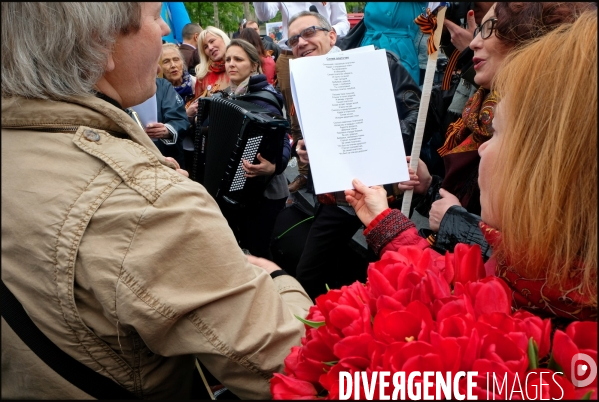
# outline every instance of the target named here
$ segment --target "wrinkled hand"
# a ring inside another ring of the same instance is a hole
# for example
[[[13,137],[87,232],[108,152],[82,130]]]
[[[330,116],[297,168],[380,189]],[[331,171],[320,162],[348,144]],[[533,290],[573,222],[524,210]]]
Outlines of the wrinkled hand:
[[[171,135],[169,131],[166,126],[162,123],[156,122],[158,123],[150,123],[146,126],[145,130],[149,137],[153,139],[158,139],[169,138]]]
[[[430,185],[432,181],[432,176],[431,176],[425,163],[420,159],[418,161],[417,171],[415,172],[409,167],[411,158],[409,155],[406,159],[407,159],[408,167],[408,171],[410,176],[410,180],[398,183],[397,187],[399,190],[404,191],[413,190],[415,194],[423,194],[427,192]]]
[[[432,231],[437,232],[439,231],[440,224],[445,214],[449,208],[455,205],[461,206],[458,198],[454,195],[441,188],[439,193],[442,198],[432,203],[431,209],[429,213],[429,226]]]
[[[474,12],[470,10],[467,15],[467,24],[468,28],[465,29],[447,19],[444,20],[444,25],[450,33],[451,37],[451,42],[460,52],[467,48],[473,39],[473,35],[476,27]]]
[[[257,153],[257,159],[261,162],[258,164],[252,164],[248,161],[244,159],[242,161],[243,168],[245,172],[245,177],[250,178],[261,176],[272,175],[275,171],[276,166],[272,163],[262,157],[260,153]]]
[[[301,162],[305,164],[309,164],[309,159],[307,150],[303,139],[302,139],[297,142],[296,149],[299,158]]]
[[[176,172],[186,177],[189,177],[189,173],[185,170],[181,169],[179,164],[178,163],[174,158],[170,157],[165,157],[165,160],[168,162],[172,163],[175,167]]]
[[[197,114],[198,106],[198,100],[197,100],[193,102],[186,108],[186,113],[189,119],[193,119]]]
[[[262,258],[250,255],[247,255],[247,258],[250,263],[263,269],[269,274],[273,272],[281,269],[278,265],[271,261],[264,258]]]
[[[372,220],[378,216],[382,212],[388,208],[387,193],[385,189],[381,186],[375,186],[367,187],[362,182],[355,178],[352,182],[355,190],[345,190],[346,201],[353,207],[357,215],[364,225],[368,226]]]

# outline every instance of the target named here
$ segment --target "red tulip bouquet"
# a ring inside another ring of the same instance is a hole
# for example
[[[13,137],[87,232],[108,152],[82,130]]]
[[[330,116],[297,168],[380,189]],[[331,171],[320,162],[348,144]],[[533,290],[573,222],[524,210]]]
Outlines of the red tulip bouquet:
[[[275,374],[271,381],[271,391],[274,399],[340,399],[340,373],[349,373],[347,377],[364,380],[361,386],[349,387],[342,399],[397,399],[393,386],[382,389],[374,377],[380,372],[403,373],[406,379],[413,372],[439,372],[452,378],[459,372],[477,372],[472,379],[476,384],[469,394],[482,399],[597,399],[597,322],[572,322],[564,331],[556,330],[552,336],[552,323],[523,310],[512,311],[508,286],[501,280],[493,276],[486,277],[479,247],[459,244],[453,253],[440,256],[429,249],[405,247],[397,252],[386,252],[380,261],[369,264],[367,284],[357,283],[320,295],[304,321],[306,333],[301,346],[293,347],[285,362],[285,374]],[[595,379],[589,369],[586,381],[578,381],[574,368],[581,353],[586,356],[587,368],[594,363]],[[454,391],[466,396],[466,378],[455,378]],[[414,385],[431,387],[424,377],[414,377]],[[438,387],[434,381],[429,393],[434,396]]]

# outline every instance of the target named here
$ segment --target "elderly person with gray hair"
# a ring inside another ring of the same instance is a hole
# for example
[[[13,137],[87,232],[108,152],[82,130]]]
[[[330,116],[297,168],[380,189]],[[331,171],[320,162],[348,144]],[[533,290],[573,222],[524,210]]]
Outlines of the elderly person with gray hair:
[[[283,369],[283,360],[292,346],[299,345],[305,327],[293,315],[304,317],[312,304],[297,281],[267,261],[243,255],[216,204],[202,186],[177,173],[174,164],[166,161],[147,135],[124,110],[150,98],[155,92],[162,37],[170,32],[161,15],[161,3],[1,3],[2,13],[2,276],[2,397],[12,399],[62,399],[123,398],[116,388],[137,398],[186,399],[191,396],[193,371],[197,357],[229,390],[242,398],[269,399],[269,378]],[[37,348],[42,341],[51,347]]]

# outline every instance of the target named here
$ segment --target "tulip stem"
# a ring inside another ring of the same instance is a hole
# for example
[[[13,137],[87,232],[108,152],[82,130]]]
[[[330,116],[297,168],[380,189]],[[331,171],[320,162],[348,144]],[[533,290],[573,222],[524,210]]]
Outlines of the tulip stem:
[[[538,360],[538,348],[534,339],[532,336],[529,340],[528,347],[529,369],[530,370],[536,369],[539,367]]]

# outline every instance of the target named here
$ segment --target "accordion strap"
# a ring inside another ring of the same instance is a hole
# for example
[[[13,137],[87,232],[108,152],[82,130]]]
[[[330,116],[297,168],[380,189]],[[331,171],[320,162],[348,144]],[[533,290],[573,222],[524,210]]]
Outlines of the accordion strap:
[[[253,100],[260,100],[268,103],[276,107],[280,110],[282,110],[284,106],[282,102],[271,92],[266,90],[262,90],[257,92],[241,95],[235,96],[233,99],[251,102]]]

